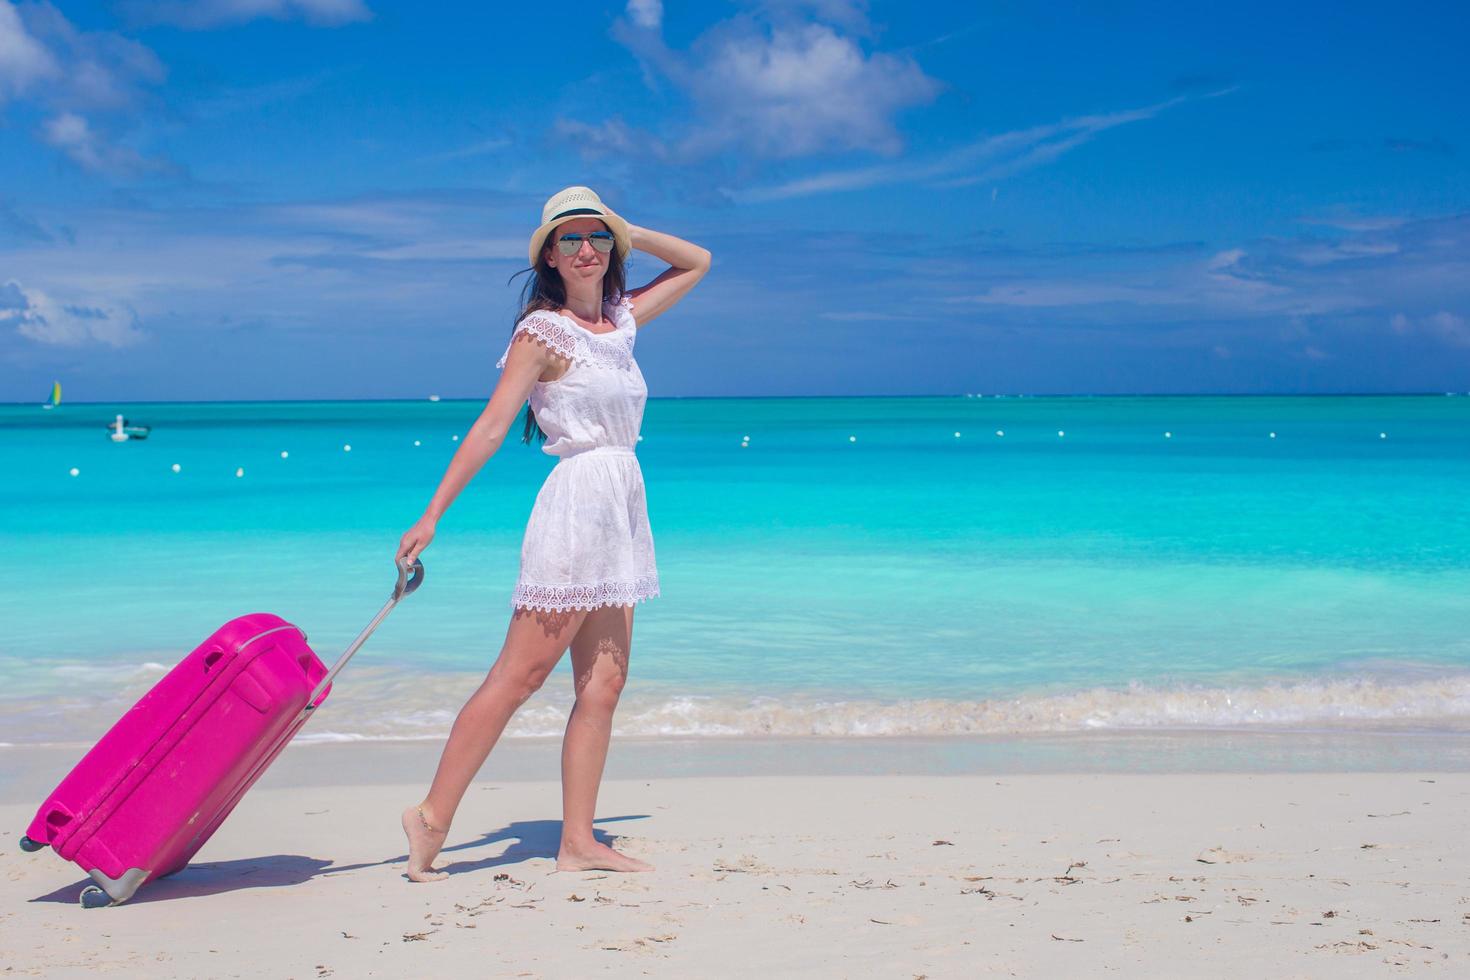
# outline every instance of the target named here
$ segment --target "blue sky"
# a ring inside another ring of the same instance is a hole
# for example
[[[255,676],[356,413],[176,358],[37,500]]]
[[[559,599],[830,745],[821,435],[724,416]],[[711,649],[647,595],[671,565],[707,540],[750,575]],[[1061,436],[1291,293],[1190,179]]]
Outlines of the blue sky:
[[[414,4],[359,0],[130,0],[91,4],[0,1],[0,401],[34,401],[59,378],[73,400],[487,397],[515,309],[514,274],[545,197],[565,184],[589,183],[631,221],[689,237],[714,251],[715,269],[687,301],[640,336],[639,356],[654,395],[1461,391],[1470,389],[1470,87],[1462,51],[1470,21],[1465,4],[898,3],[885,2]],[[632,270],[638,281],[659,271],[646,256]]]

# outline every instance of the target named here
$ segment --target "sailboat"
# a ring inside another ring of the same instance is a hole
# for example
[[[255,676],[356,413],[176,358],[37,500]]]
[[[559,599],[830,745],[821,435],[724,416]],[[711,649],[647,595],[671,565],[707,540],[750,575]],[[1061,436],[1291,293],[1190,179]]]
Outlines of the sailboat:
[[[43,409],[50,410],[58,406],[61,401],[61,387],[59,381],[54,381],[53,386],[49,400],[42,404]]]

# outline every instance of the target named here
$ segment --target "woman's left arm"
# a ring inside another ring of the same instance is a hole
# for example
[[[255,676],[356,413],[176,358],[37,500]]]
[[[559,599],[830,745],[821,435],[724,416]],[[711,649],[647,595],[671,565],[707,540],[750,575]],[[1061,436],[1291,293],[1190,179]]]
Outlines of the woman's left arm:
[[[640,328],[671,308],[703,277],[710,267],[711,255],[708,250],[668,234],[630,225],[629,229],[632,247],[669,263],[670,267],[646,285],[633,289],[629,293],[635,304],[634,317]]]

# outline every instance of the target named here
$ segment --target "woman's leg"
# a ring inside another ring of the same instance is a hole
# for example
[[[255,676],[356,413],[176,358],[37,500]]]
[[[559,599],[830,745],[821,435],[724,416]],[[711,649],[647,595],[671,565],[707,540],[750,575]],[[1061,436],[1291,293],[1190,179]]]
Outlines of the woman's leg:
[[[409,840],[408,877],[416,882],[444,878],[447,874],[431,870],[462,797],[516,710],[539,688],[573,639],[587,614],[584,610],[553,613],[516,609],[504,645],[486,679],[460,711],[444,749],[431,789],[423,804],[404,811],[402,823]]]
[[[594,840],[593,821],[599,786],[610,741],[613,715],[627,676],[634,608],[630,607],[602,607],[589,613],[571,642],[576,698],[564,739],[562,759],[563,802],[563,830],[557,862],[558,870],[652,871],[652,867]]]

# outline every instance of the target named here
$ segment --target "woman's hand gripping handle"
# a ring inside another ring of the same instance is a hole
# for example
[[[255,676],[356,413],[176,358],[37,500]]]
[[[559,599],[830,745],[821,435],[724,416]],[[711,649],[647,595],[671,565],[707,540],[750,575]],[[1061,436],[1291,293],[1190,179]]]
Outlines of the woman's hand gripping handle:
[[[400,539],[396,557],[398,561],[411,563],[417,560],[422,551],[426,549],[434,537],[437,522],[426,516],[412,526]]]

